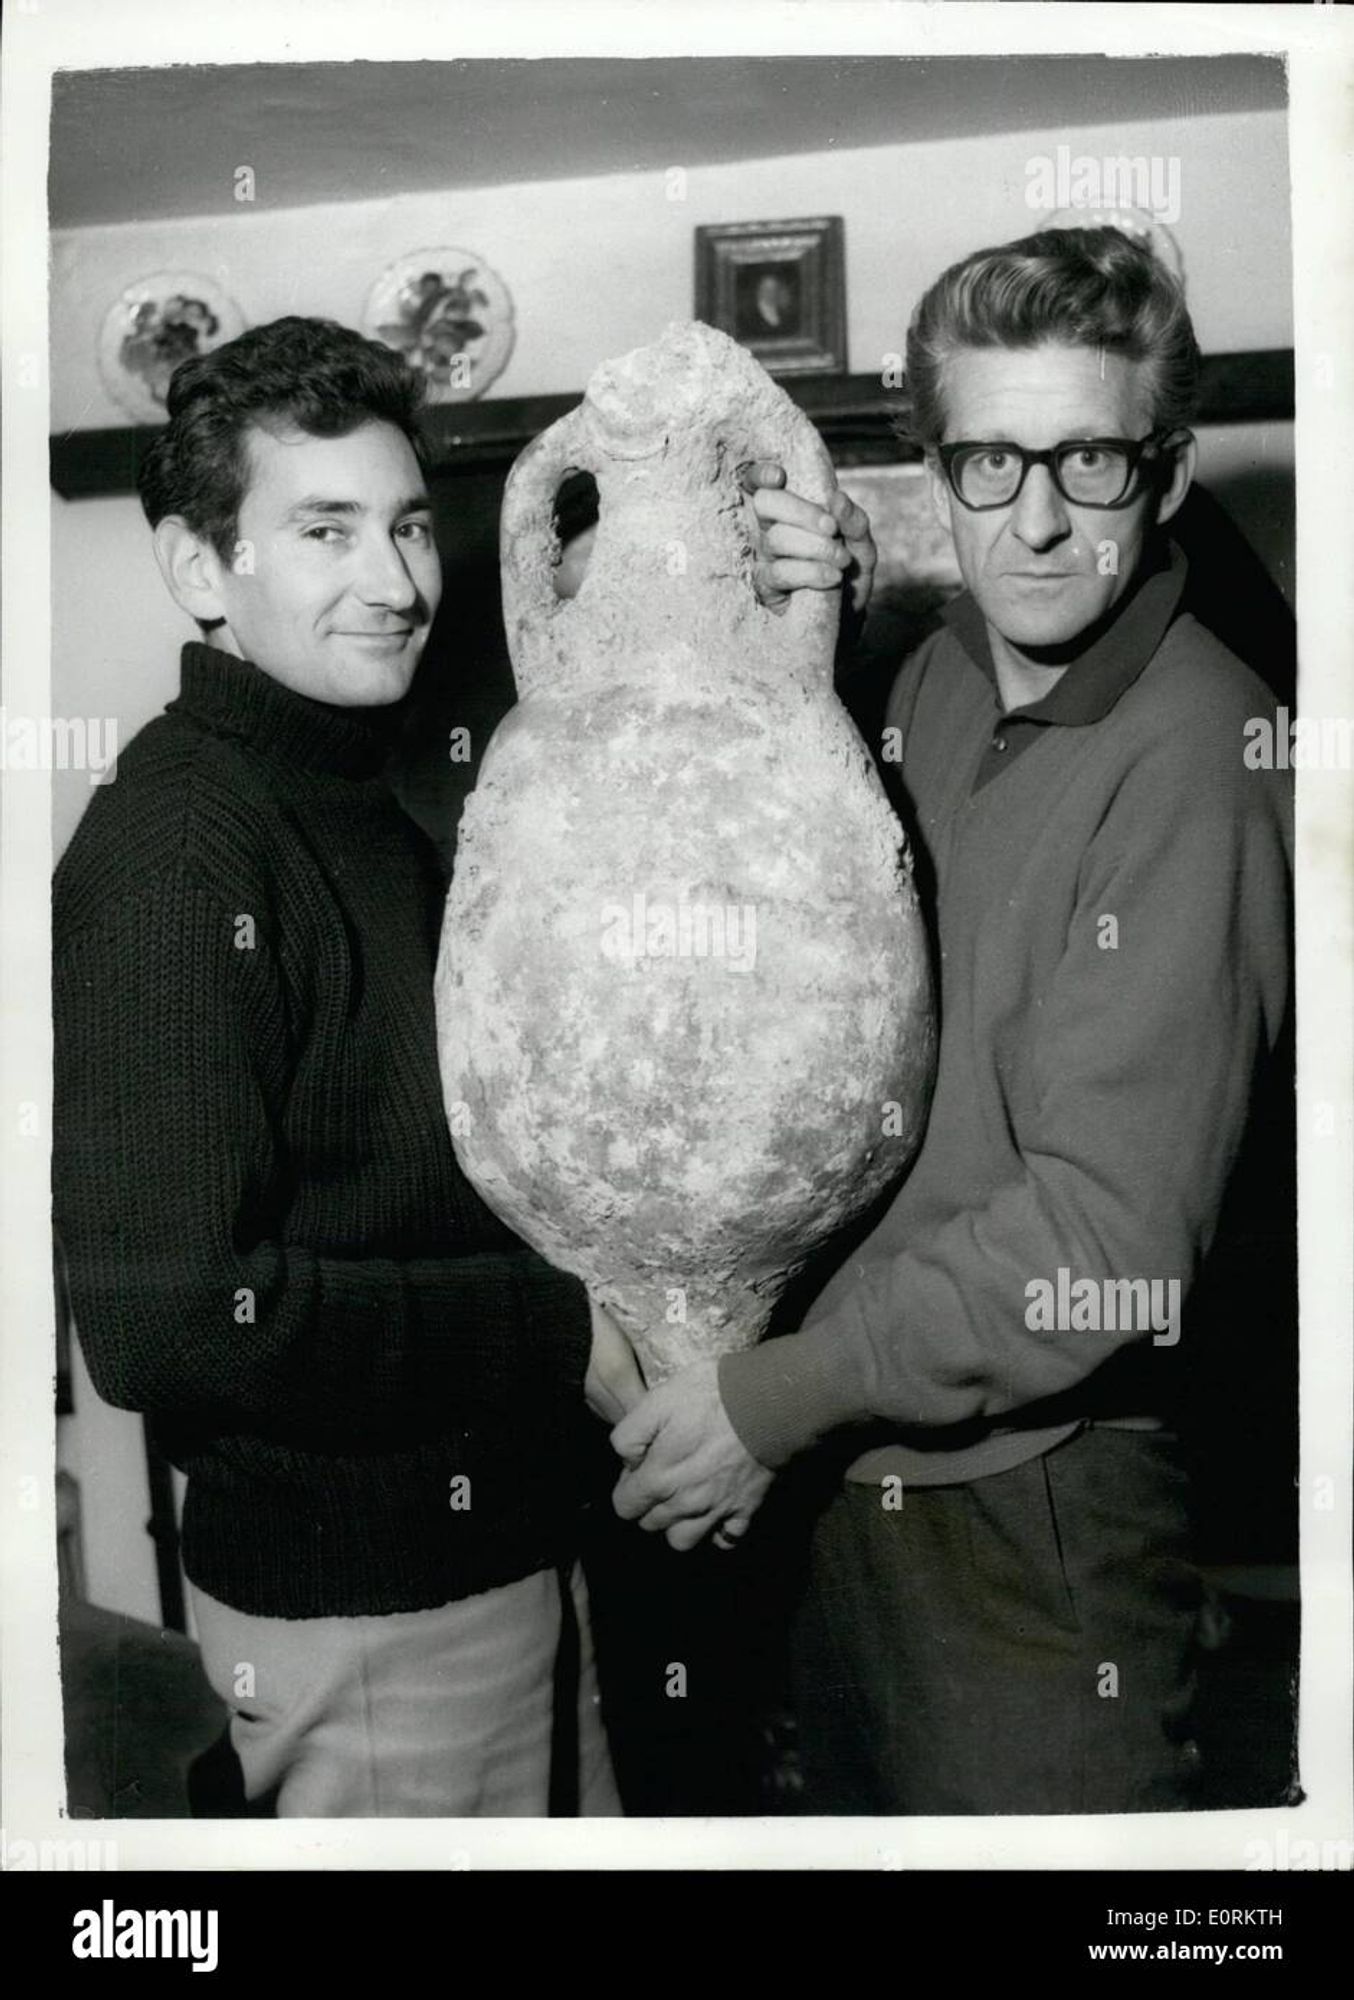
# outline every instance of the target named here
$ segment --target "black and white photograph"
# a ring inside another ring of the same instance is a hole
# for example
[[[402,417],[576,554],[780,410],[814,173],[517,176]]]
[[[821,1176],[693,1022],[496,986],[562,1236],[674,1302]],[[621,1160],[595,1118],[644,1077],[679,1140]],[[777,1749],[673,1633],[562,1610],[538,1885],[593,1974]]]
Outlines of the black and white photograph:
[[[989,45],[510,53],[301,47],[53,62],[46,130],[45,452],[20,497],[50,541],[41,567],[6,508],[6,615],[36,618],[37,660],[5,643],[5,864],[32,902],[44,993],[8,1060],[25,1193],[5,1330],[40,1398],[13,1567],[34,1576],[56,1768],[5,1803],[9,1839],[39,1838],[30,1797],[126,1867],[268,1867],[304,1834],[310,1866],[1348,1870],[1349,1653],[1348,1084],[1350,666],[1330,657],[1322,559],[1349,523],[1349,355],[1301,311],[1315,228],[1292,192],[1309,167],[1282,40],[1220,35],[1210,53],[1005,45]],[[1328,507],[1296,441],[1323,394]],[[1170,1957],[1241,1953],[1183,1918]],[[122,1956],[109,1903],[71,1949]]]

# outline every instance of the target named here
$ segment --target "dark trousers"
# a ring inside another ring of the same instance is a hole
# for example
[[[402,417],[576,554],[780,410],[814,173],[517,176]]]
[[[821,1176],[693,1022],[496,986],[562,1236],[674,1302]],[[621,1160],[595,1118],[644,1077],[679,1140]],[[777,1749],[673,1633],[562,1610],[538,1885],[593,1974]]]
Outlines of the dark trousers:
[[[906,1489],[898,1509],[886,1508],[884,1487],[846,1482],[815,1525],[808,1586],[793,1634],[792,1666],[809,1814],[903,1814],[1104,1813],[1180,1809],[1196,1799],[1199,1759],[1190,1731],[1199,1581],[1189,1557],[1187,1480],[1174,1439],[1091,1426],[1041,1458],[967,1485]]]

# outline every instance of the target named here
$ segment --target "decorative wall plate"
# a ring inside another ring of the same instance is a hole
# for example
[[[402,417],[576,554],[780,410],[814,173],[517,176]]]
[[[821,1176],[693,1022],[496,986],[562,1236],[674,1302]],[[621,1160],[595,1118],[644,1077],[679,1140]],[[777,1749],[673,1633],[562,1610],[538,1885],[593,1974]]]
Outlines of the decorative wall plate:
[[[364,311],[362,332],[398,350],[425,378],[429,400],[437,404],[477,398],[503,372],[512,348],[514,336],[512,300],[501,278],[472,251],[450,247],[442,247],[409,253],[387,268],[370,292]]]
[[[198,273],[159,272],[128,286],[108,310],[99,337],[98,364],[103,384],[119,408],[143,425],[165,421],[167,391],[174,369],[184,360],[206,353],[235,337],[246,328],[243,313],[213,280]]]

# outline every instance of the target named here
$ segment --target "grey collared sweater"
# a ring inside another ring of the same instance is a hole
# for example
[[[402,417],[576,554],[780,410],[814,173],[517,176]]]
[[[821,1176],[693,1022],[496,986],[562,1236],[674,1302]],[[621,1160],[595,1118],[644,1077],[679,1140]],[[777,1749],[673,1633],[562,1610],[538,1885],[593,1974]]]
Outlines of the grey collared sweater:
[[[774,1467],[836,1427],[884,1420],[853,1474],[924,1484],[976,1479],[1049,1449],[1084,1416],[1150,1421],[1166,1412],[1177,1353],[1141,1310],[1142,1299],[1185,1299],[1215,1232],[1259,1065],[1278,1037],[1290,990],[1291,800],[1283,774],[1246,768],[1246,720],[1274,712],[1265,686],[1178,605],[1185,576],[1179,555],[1146,579],[1096,646],[1014,730],[1003,719],[971,606],[963,603],[902,669],[888,709],[922,866],[934,879],[941,1033],[936,1087],[923,1146],[909,1178],[875,1230],[829,1279],[799,1332],[721,1361],[720,1388],[732,1424],[755,1457]],[[1157,1281],[1127,1314],[1121,1280]]]
[[[182,1545],[187,1575],[216,1598],[250,1613],[291,1617],[394,1612],[434,1606],[515,1579],[557,1560],[571,1538],[590,1326],[583,1287],[531,1253],[490,1214],[458,1170],[444,1118],[436,1060],[431,988],[444,885],[432,850],[377,776],[389,747],[381,713],[315,703],[223,651],[185,646],[180,697],[133,739],[62,857],[54,888],[54,1214],[69,1262],[73,1315],[95,1385],[110,1402],[150,1413],[168,1456],[188,1473]]]

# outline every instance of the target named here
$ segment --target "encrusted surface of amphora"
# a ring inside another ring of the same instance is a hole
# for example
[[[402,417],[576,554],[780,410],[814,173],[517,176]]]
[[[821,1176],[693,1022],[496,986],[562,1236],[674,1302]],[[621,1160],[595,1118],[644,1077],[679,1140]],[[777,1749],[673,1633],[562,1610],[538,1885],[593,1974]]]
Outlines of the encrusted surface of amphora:
[[[832,492],[831,464],[815,430],[745,349],[697,323],[671,325],[657,342],[597,369],[582,405],[534,440],[511,472],[502,513],[503,608],[520,701],[493,736],[463,817],[436,978],[440,1057],[448,1117],[460,1162],[488,1205],[553,1263],[582,1277],[630,1335],[650,1383],[697,1358],[753,1343],[792,1270],[901,1174],[919,1139],[929,1096],[935,1043],[925,942],[902,831],[831,682],[839,593],[796,592],[781,612],[757,601],[740,463],[778,459],[792,491],[819,502]],[[581,590],[567,602],[554,592],[553,495],[575,468],[596,476],[598,535]]]

